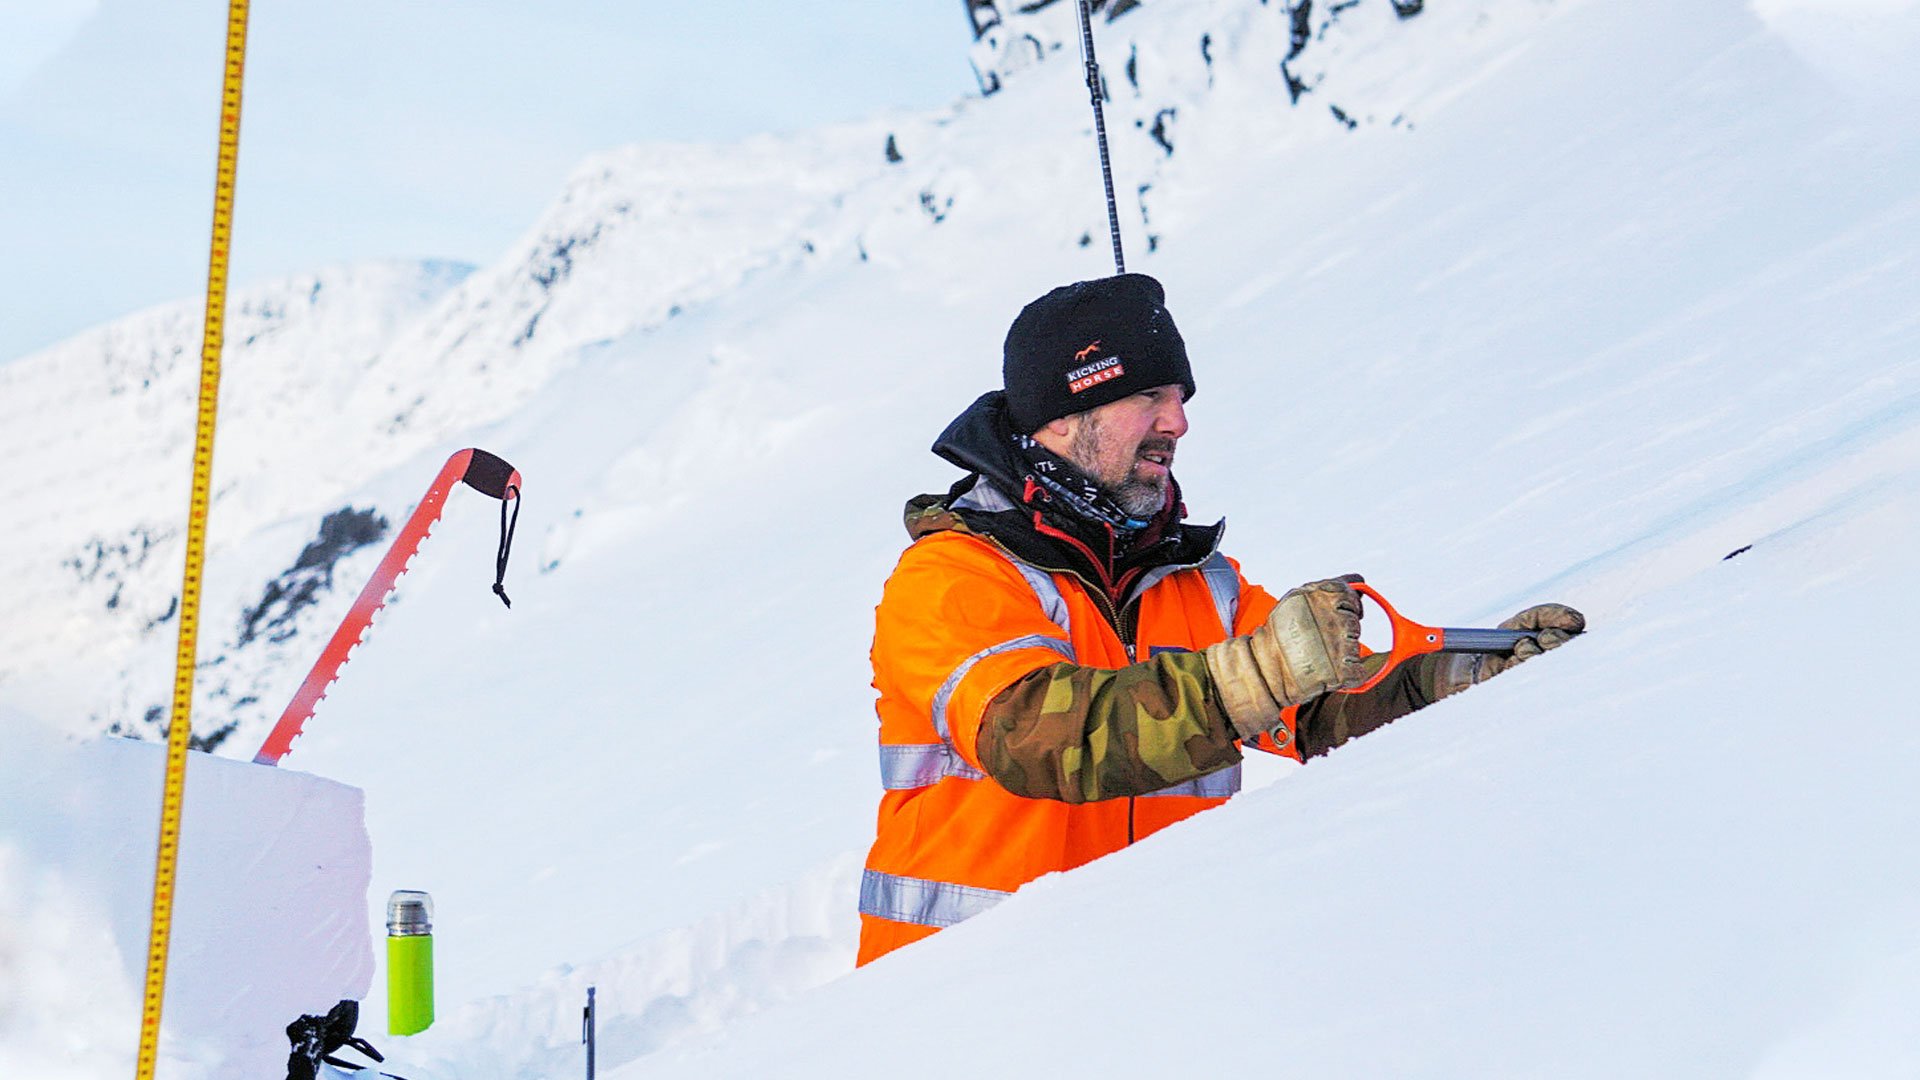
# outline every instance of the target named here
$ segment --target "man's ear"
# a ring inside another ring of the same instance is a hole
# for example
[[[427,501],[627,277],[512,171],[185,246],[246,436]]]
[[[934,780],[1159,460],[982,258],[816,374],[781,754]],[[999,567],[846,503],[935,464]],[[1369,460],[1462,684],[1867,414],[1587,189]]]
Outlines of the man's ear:
[[[1066,417],[1051,420],[1030,436],[1043,447],[1056,454],[1061,454],[1069,444],[1080,414],[1073,414]]]

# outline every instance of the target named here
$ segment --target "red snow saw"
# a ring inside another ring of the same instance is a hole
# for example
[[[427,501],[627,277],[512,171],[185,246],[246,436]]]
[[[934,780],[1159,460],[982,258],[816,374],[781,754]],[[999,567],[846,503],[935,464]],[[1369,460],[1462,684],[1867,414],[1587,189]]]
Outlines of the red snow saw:
[[[446,499],[455,484],[462,482],[501,503],[501,529],[493,592],[511,607],[502,585],[513,533],[517,521],[522,480],[520,474],[504,460],[481,449],[465,449],[451,455],[382,559],[253,760],[258,764],[275,765],[284,757],[380,609],[439,517]],[[508,503],[513,503],[511,520],[508,515]]]

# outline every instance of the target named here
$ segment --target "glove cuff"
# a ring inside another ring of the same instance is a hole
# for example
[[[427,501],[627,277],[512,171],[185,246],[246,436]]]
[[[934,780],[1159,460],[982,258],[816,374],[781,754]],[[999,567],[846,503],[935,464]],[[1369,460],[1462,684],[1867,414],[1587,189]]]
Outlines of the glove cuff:
[[[1484,680],[1482,661],[1484,657],[1476,654],[1450,653],[1424,658],[1429,662],[1424,665],[1421,689],[1430,703],[1452,695]]]
[[[1234,637],[1203,649],[1215,697],[1239,737],[1244,741],[1252,741],[1262,734],[1269,734],[1281,727],[1281,705],[1271,693],[1248,637]]]

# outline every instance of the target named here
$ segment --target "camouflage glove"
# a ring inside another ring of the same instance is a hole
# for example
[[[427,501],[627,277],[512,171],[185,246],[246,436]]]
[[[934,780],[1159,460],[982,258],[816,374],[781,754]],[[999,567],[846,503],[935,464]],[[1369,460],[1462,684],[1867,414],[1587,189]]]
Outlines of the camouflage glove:
[[[1584,616],[1576,610],[1560,604],[1542,604],[1524,610],[1498,624],[1501,630],[1539,631],[1531,638],[1523,640],[1508,654],[1445,654],[1437,658],[1432,669],[1433,684],[1430,699],[1437,700],[1484,681],[1546,650],[1555,648],[1586,629]]]
[[[1358,643],[1362,601],[1349,585],[1362,579],[1356,574],[1340,578],[1309,583],[1284,594],[1262,627],[1248,635],[1231,638],[1203,650],[1216,698],[1239,736],[1248,740],[1277,729],[1282,709],[1315,699],[1330,690],[1355,686],[1365,681]]]

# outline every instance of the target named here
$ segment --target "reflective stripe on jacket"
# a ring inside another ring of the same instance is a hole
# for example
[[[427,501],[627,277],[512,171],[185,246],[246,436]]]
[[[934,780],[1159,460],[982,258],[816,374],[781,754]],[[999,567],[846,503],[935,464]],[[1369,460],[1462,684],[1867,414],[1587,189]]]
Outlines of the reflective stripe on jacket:
[[[1238,764],[1143,796],[1072,802],[1015,796],[985,774],[977,749],[982,720],[990,701],[1033,672],[1064,663],[1111,670],[1169,651],[1195,651],[1224,639],[1256,628],[1273,607],[1273,597],[1242,579],[1235,563],[1216,553],[1199,567],[1165,567],[1148,574],[1119,622],[1134,628],[1131,654],[1096,596],[1073,574],[1042,571],[1018,561],[990,540],[962,530],[924,535],[903,554],[877,608],[873,665],[880,729],[881,801],[875,838],[861,888],[860,964],[978,913],[1042,873],[1075,868],[1215,804],[1239,789]]]

